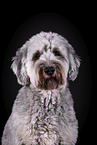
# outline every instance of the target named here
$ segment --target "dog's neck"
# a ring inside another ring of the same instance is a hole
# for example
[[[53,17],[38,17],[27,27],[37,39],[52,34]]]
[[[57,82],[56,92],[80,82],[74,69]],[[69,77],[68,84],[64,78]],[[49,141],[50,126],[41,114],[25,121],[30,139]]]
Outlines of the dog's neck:
[[[61,85],[57,88],[55,89],[53,89],[49,90],[51,89],[46,90],[48,89],[44,90],[46,89],[41,89],[36,87],[32,84],[30,84],[30,87],[32,91],[40,92],[45,93],[50,93],[51,95],[51,92],[58,92],[65,91],[66,88],[68,88],[68,83],[65,79],[65,84]]]
[[[65,109],[64,106],[65,104],[65,108],[67,105],[70,105],[70,107],[73,102],[71,98],[71,95],[69,90],[68,87],[66,87],[60,86],[60,88],[51,90],[43,90],[32,88],[32,86],[30,86],[30,91],[32,91],[32,95],[30,97],[32,114],[34,114],[34,117],[32,121],[32,124],[35,124],[36,122],[37,115],[40,121],[44,119],[43,118],[49,117],[50,119],[50,115],[51,117],[53,112],[53,116],[59,115],[61,116]],[[67,103],[68,101],[69,99],[69,103]],[[34,104],[33,102],[34,99]]]
[[[70,90],[68,90],[68,84],[65,85],[64,86],[62,85],[60,86],[56,89],[48,90],[44,90],[32,87],[34,86],[32,85],[30,85],[30,88],[33,94],[35,94],[35,96],[40,96],[41,97],[41,101],[44,101],[46,98],[46,100],[50,100],[52,97],[52,101],[54,101],[56,96],[57,96],[57,97],[60,101],[60,96],[61,98],[67,95],[64,93],[66,93]]]

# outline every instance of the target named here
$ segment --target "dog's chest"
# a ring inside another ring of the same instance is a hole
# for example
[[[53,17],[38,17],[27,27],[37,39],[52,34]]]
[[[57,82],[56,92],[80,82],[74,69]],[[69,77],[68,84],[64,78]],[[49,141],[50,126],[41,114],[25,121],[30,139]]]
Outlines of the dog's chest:
[[[32,105],[32,118],[31,122],[32,122],[33,133],[37,135],[41,135],[45,133],[49,133],[50,131],[52,132],[56,132],[55,128],[57,128],[59,120],[60,120],[61,117],[62,119],[62,105],[60,108],[60,98],[59,94],[55,93],[54,94],[51,92],[47,92],[49,93],[43,94],[46,96],[42,96],[42,94],[39,96],[34,96],[33,99],[34,101]]]
[[[17,113],[19,116],[19,122],[15,124],[15,128],[17,132],[17,137],[18,135],[20,140],[21,144],[22,142],[28,145],[32,144],[33,142],[33,145],[38,143],[47,144],[47,145],[51,144],[51,145],[58,141],[60,141],[60,132],[62,132],[62,128],[64,130],[66,122],[67,122],[68,118],[67,118],[69,114],[68,113],[68,107],[70,106],[71,102],[66,93],[64,94],[63,92],[53,91],[42,92],[34,91],[32,93],[29,91],[28,90],[27,95],[24,100],[19,97],[16,102],[17,110],[18,110]],[[13,120],[15,120],[15,116],[13,116]],[[25,101],[25,99],[26,100],[26,104]],[[18,125],[19,127],[19,128],[17,127]],[[28,96],[30,97],[27,97]],[[25,106],[24,104],[25,103]],[[26,105],[27,104],[29,105]]]

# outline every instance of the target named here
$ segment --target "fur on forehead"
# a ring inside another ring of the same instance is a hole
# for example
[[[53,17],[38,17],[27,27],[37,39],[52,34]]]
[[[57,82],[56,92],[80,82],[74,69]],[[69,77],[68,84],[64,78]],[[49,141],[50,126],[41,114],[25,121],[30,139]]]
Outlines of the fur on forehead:
[[[57,48],[58,49],[66,56],[67,54],[66,50],[67,51],[66,47],[70,46],[72,48],[70,44],[69,44],[67,40],[60,35],[56,34],[58,33],[46,32],[42,32],[38,34],[37,34],[29,39],[29,41],[28,41],[23,45],[29,48],[28,51],[28,55],[30,59],[30,55],[32,58],[32,54],[34,54],[38,49],[41,53],[42,50],[42,52],[46,52],[46,50],[54,51],[53,50],[53,48]],[[73,52],[73,49],[72,50]]]

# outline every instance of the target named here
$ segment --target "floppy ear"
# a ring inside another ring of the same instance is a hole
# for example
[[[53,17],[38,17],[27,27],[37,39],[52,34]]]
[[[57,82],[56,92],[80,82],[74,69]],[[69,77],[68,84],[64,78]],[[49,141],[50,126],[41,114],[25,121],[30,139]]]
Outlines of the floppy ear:
[[[16,54],[15,58],[14,56],[12,60],[13,62],[11,66],[11,67],[13,71],[17,77],[17,79],[18,83],[22,85],[26,85],[29,84],[29,78],[27,74],[26,67],[25,63],[26,65],[27,55],[27,47],[24,45],[23,47],[19,49],[16,53]]]
[[[68,53],[69,59],[69,71],[68,76],[70,80],[74,81],[77,77],[79,71],[80,63],[80,59],[75,52],[71,45],[69,45],[69,55]]]

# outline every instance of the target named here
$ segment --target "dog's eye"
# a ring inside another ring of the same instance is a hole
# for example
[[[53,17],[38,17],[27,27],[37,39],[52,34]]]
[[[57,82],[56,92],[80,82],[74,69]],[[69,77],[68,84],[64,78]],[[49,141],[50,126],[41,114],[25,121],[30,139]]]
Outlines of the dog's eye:
[[[38,60],[40,56],[40,52],[38,50],[33,56],[32,60],[34,61]]]
[[[57,56],[61,56],[60,52],[56,50],[53,50],[54,55]]]
[[[55,56],[57,56],[61,59],[65,59],[63,55],[62,55],[60,51],[58,51],[58,48],[54,48],[53,52]]]

